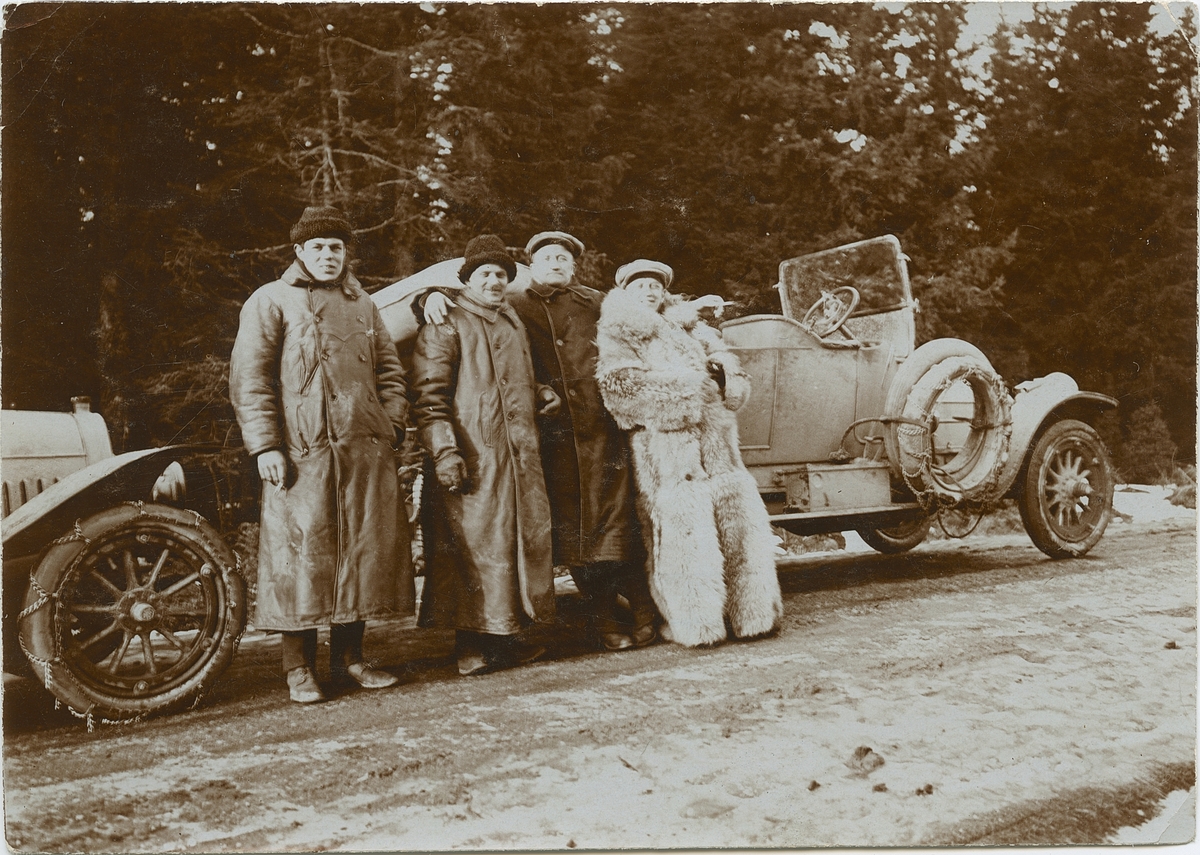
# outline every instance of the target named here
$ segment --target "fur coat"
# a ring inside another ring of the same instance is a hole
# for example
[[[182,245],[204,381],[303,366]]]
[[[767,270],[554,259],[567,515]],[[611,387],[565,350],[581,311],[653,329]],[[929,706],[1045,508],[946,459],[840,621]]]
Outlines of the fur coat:
[[[701,321],[689,304],[671,299],[662,312],[654,312],[639,299],[618,288],[604,298],[598,330],[597,378],[605,405],[620,427],[629,431],[640,507],[646,522],[652,593],[675,641],[688,646],[711,644],[726,638],[726,621],[736,638],[756,637],[776,630],[782,615],[782,599],[774,565],[774,537],[754,480],[741,462],[735,413],[749,397],[750,384],[735,355],[726,348],[717,333]],[[717,381],[723,375],[724,389]]]

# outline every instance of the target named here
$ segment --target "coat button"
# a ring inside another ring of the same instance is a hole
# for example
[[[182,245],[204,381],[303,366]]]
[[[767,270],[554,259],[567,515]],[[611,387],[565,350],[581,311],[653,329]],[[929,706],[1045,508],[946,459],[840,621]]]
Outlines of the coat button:
[[[332,400],[336,400],[338,398],[338,394],[336,393],[331,393],[331,398]]]
[[[514,413],[510,412],[506,415],[509,420],[513,420],[515,416]]]
[[[302,455],[307,455],[309,452],[309,448],[307,447],[303,447],[301,451]]]
[[[564,341],[561,339],[556,339],[555,344],[560,347],[564,345]]]
[[[323,360],[328,360],[328,354],[323,352],[320,358]]]
[[[568,396],[573,398],[576,397],[576,390],[572,389],[568,391]]]
[[[360,362],[364,362],[367,360],[366,359],[365,355],[360,354],[359,353],[358,358]]]

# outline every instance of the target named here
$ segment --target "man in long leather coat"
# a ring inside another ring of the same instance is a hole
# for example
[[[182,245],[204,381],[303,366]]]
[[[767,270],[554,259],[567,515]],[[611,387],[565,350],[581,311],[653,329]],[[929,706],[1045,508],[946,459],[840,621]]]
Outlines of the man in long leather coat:
[[[361,658],[365,620],[411,614],[414,596],[406,517],[401,512],[393,445],[404,428],[408,408],[400,358],[374,304],[346,265],[346,246],[351,239],[351,223],[334,207],[308,207],[290,233],[297,259],[280,278],[257,289],[244,305],[230,364],[230,395],[247,451],[255,458],[263,484],[255,627],[282,633],[282,658],[292,700],[306,704],[324,699],[315,677],[317,628],[330,627],[330,667],[335,677],[346,677],[369,689],[395,685],[397,677],[369,666]]]
[[[531,661],[545,650],[518,642],[518,635],[530,623],[551,621],[555,615],[551,514],[542,470],[536,421],[562,405],[549,387],[536,387],[525,328],[505,300],[507,283],[516,276],[516,264],[497,235],[481,235],[468,243],[459,278],[466,284],[445,322],[421,327],[414,349],[412,377],[415,421],[433,464],[433,478],[427,481],[422,503],[426,567],[419,625],[455,628],[459,673],[469,675]]]

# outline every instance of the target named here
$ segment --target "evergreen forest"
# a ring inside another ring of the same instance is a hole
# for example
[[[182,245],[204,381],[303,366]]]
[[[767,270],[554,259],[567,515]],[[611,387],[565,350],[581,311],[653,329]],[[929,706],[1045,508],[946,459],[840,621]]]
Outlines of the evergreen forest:
[[[1031,18],[999,22],[974,51],[961,44],[970,3],[345,4],[71,3],[7,5],[2,47],[2,389],[5,408],[64,410],[71,395],[88,395],[108,421],[117,450],[185,440],[241,445],[227,399],[226,372],[241,304],[256,286],[277,277],[292,257],[287,232],[306,204],[339,205],[356,223],[355,271],[371,291],[461,252],[469,237],[492,231],[516,248],[541,229],[567,229],[587,243],[584,282],[605,289],[618,265],[639,256],[674,266],[678,291],[723,294],[741,313],[777,311],[776,278],[780,260],[887,233],[901,239],[919,306],[918,339],[955,336],[979,345],[1010,384],[1058,370],[1122,402],[1103,430],[1124,477],[1147,480],[1195,458],[1197,305],[1197,35],[1192,4],[1170,5],[1177,18],[1164,29],[1148,3],[1036,4]]]

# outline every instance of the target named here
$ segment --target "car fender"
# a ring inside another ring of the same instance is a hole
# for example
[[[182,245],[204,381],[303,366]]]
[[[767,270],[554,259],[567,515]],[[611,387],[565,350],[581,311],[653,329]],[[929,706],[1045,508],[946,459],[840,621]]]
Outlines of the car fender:
[[[1009,456],[1001,468],[997,484],[997,496],[1006,495],[1015,483],[1034,440],[1048,420],[1057,413],[1066,411],[1085,416],[1117,407],[1119,402],[1110,396],[1080,390],[1075,379],[1065,373],[1055,372],[1045,376],[1018,384],[1012,407],[1012,430]]]
[[[200,446],[176,445],[166,447],[131,451],[102,460],[68,475],[28,501],[3,520],[1,527],[5,564],[11,559],[38,553],[55,538],[67,531],[76,521],[104,508],[126,501],[150,501],[155,482],[171,462],[187,454],[210,449]]]

